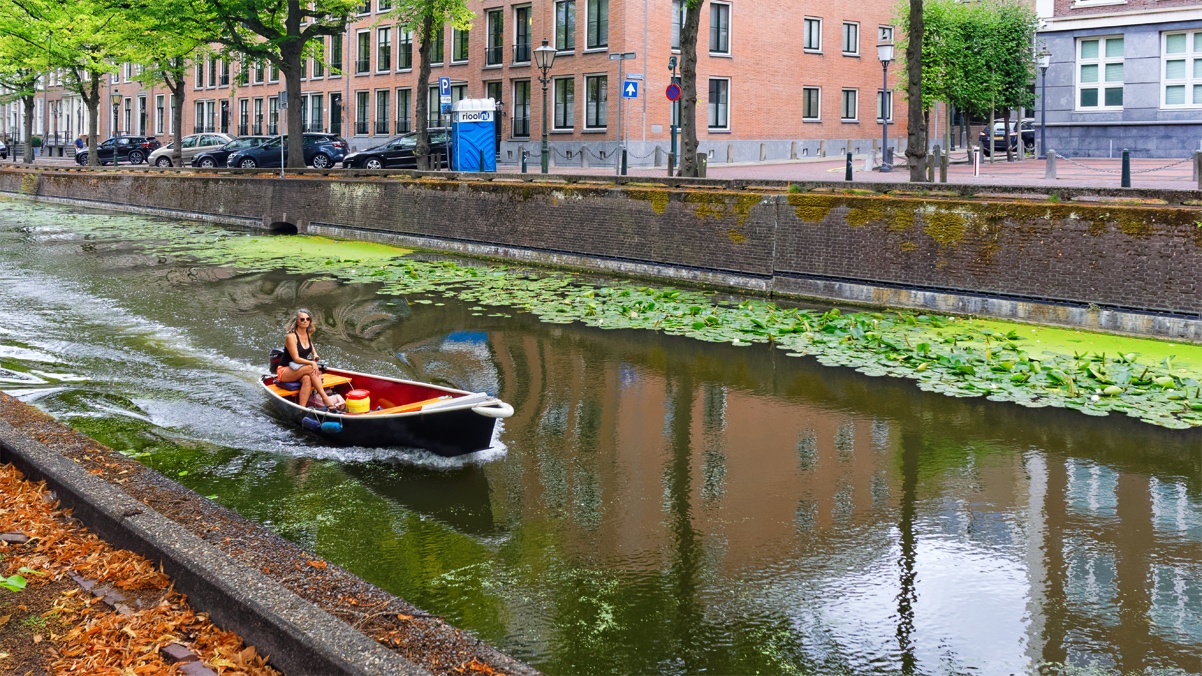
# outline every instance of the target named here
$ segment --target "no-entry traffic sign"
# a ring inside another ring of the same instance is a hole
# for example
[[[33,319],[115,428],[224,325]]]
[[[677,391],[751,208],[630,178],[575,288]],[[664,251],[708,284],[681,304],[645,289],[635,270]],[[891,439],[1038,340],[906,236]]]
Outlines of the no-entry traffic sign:
[[[679,99],[681,95],[681,90],[679,85],[673,83],[668,86],[666,90],[666,96],[669,101],[675,101]]]

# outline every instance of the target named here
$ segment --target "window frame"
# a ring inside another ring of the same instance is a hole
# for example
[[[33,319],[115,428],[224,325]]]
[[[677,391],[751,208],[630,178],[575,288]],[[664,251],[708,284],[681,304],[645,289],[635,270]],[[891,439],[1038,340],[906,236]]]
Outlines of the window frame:
[[[375,125],[372,127],[373,135],[390,135],[391,122],[392,88],[381,88],[374,90],[375,98],[374,104],[375,118]]]
[[[1202,60],[1202,30],[1173,30],[1161,32],[1160,69],[1160,108],[1164,110],[1188,110],[1202,108],[1202,101],[1196,100],[1195,91],[1202,90],[1202,68],[1197,67]],[[1169,36],[1184,35],[1186,44],[1184,52],[1170,56],[1167,51]],[[1175,61],[1180,60],[1185,62],[1185,78],[1168,78],[1167,66],[1170,60]],[[1169,86],[1184,86],[1183,104],[1169,104],[1167,95]]]
[[[397,72],[411,72],[413,68],[413,33],[409,30],[401,30],[398,25],[398,45]]]
[[[802,86],[802,122],[821,122],[821,103],[822,95],[820,86]],[[814,113],[811,117],[806,115],[807,101],[807,96],[810,92],[814,92],[816,99],[814,109]]]
[[[841,88],[840,104],[841,104],[840,117],[841,123],[859,123],[858,115],[859,111],[858,98],[858,88],[846,88]],[[847,117],[847,97],[849,93],[851,95],[853,104],[853,116]]]
[[[583,123],[583,130],[594,132],[608,130],[608,73],[585,73],[584,77],[585,89],[585,117]],[[592,100],[590,82],[603,79],[605,83],[604,87],[598,90],[602,94],[603,100],[599,102]],[[605,117],[600,125],[595,124],[595,120],[600,116]]]
[[[577,27],[576,14],[576,0],[555,0],[554,5],[555,47],[558,53],[574,53],[576,46],[576,31]]]
[[[512,64],[517,65],[531,64],[533,51],[532,42],[533,25],[532,20],[533,12],[531,3],[513,5],[512,9],[514,18],[513,23],[514,36],[513,41],[513,57]],[[519,59],[520,49],[525,44],[525,59]],[[519,20],[519,14],[524,12],[525,21]],[[525,39],[524,43],[520,41],[523,30]]]
[[[685,20],[686,5],[684,0],[672,0],[672,25],[670,39],[670,49],[673,54],[680,54],[680,36]]]
[[[842,22],[841,47],[843,56],[860,56],[860,23],[853,21],[846,21]],[[855,33],[853,42],[852,49],[848,50],[848,28],[853,28]]]
[[[715,116],[725,119],[723,123],[715,125],[711,120],[707,118],[707,132],[727,132],[731,131],[730,109],[731,77],[709,77],[707,84],[707,117],[711,118]],[[725,100],[716,104],[713,100],[714,83],[723,83],[725,87],[719,87],[719,92],[725,95]]]
[[[344,73],[343,54],[346,42],[342,33],[339,33],[331,36],[330,53],[330,69],[329,78],[341,77]],[[335,41],[337,44],[337,49],[335,49]]]
[[[609,17],[609,0],[586,0],[586,33],[585,50],[595,50],[608,49],[609,43],[608,39]],[[595,23],[593,17],[593,7],[604,7],[604,17],[599,9],[597,13],[597,18]],[[594,30],[594,23],[597,29]]]
[[[452,27],[452,36],[451,65],[458,65],[467,64],[470,59],[470,30],[462,30]]]
[[[531,118],[531,111],[532,87],[530,79],[516,79],[511,82],[512,108],[512,123],[510,127],[511,138],[526,139],[531,138],[530,124]],[[519,116],[518,111],[519,104],[518,91],[521,85],[525,85],[525,116]],[[526,135],[520,135],[517,133],[516,124],[519,119],[524,119],[526,122]]]
[[[575,94],[575,75],[552,77],[552,118],[551,131],[573,131],[575,127],[574,122]],[[560,97],[560,84],[569,85],[567,93],[571,99],[561,106]],[[561,111],[566,115],[561,119]]]
[[[506,41],[504,35],[505,23],[504,19],[505,11],[503,7],[485,9],[486,23],[485,68],[500,67],[504,65]]]
[[[709,54],[715,56],[731,56],[731,19],[732,5],[728,2],[718,2],[710,1],[709,51]],[[715,49],[714,45],[715,31],[715,14],[721,14],[723,9],[725,12],[725,49]]]
[[[803,53],[809,53],[822,54],[822,45],[823,19],[819,17],[807,16],[803,18]],[[816,46],[811,46],[809,42],[810,38],[810,25],[817,25],[816,38],[817,42]]]
[[[369,75],[371,71],[371,57],[372,51],[371,38],[372,30],[368,28],[366,29],[360,29],[356,31],[355,76]],[[364,43],[363,36],[367,36],[366,45],[366,50]],[[366,51],[366,60],[363,54]]]
[[[156,94],[155,99],[155,105],[156,117],[154,126],[156,135],[164,135],[165,123],[164,117],[165,113],[165,95],[161,94]]]
[[[375,50],[376,63],[375,73],[386,73],[392,70],[392,26],[380,26],[376,28],[376,41]]]
[[[364,89],[354,91],[355,99],[355,121],[354,136],[368,136],[371,129],[370,122],[370,111],[372,103],[371,98],[371,90]]]
[[[883,102],[887,103],[888,123],[895,124],[894,115],[894,90],[890,89],[877,89],[877,97],[875,103],[876,110],[874,110],[875,119],[876,123],[881,124],[887,120],[882,119],[880,112]]]
[[[396,97],[396,134],[407,133],[412,131],[413,118],[413,104],[412,93],[413,89],[410,87],[395,87]]]
[[[1080,36],[1075,39],[1074,80],[1074,112],[1114,112],[1124,110],[1125,101],[1125,38],[1121,33],[1112,35]],[[1106,90],[1114,88],[1106,86],[1107,82],[1105,78],[1106,66],[1116,63],[1123,65],[1123,78],[1120,82],[1120,93],[1124,103],[1116,106],[1106,106]],[[1106,57],[1106,47],[1109,40],[1123,40],[1123,57]],[[1082,66],[1097,65],[1098,81],[1082,84],[1081,77]],[[1081,96],[1084,89],[1096,89],[1098,97],[1096,106],[1082,106]],[[1084,44],[1091,41],[1098,41],[1098,57],[1085,59],[1081,56]]]

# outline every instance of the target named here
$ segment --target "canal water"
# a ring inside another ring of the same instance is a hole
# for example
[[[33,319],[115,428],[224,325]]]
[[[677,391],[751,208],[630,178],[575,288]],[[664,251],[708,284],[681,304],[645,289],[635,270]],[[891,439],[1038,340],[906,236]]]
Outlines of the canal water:
[[[387,295],[378,284],[337,282],[320,275],[324,259],[286,266],[198,263],[164,231],[187,230],[191,244],[245,236],[219,228],[0,200],[0,387],[338,564],[551,674],[700,673],[1021,673],[1059,664],[1123,671],[1198,672],[1202,662],[1202,433],[1161,429],[1126,418],[1105,418],[920,392],[910,381],[873,378],[761,345],[738,347],[655,333],[542,323],[534,316],[426,294]],[[341,367],[451,384],[496,394],[516,407],[488,451],[449,461],[412,449],[373,450],[325,446],[271,417],[255,381],[290,314],[300,306],[314,312],[320,355]],[[270,244],[286,255],[295,240],[276,238]]]

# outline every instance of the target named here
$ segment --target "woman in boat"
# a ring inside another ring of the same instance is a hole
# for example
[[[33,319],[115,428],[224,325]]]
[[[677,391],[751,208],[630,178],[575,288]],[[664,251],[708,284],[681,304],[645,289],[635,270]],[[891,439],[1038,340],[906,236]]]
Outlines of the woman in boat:
[[[289,361],[288,365],[281,364],[277,371],[277,377],[280,382],[301,382],[297,402],[302,406],[306,406],[311,394],[316,391],[327,408],[337,405],[325,391],[322,385],[322,377],[318,364],[318,354],[311,338],[313,327],[312,313],[306,309],[302,308],[297,310],[289,324],[285,340],[285,351]]]

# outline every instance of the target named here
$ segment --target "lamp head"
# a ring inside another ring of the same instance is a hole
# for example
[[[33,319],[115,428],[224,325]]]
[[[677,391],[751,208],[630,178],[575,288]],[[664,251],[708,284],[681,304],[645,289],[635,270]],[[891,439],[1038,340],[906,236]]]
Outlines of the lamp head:
[[[1051,54],[1045,45],[1041,45],[1040,50],[1036,55],[1038,67],[1042,70],[1046,70],[1050,66]]]
[[[556,55],[556,50],[550,46],[548,40],[543,39],[541,45],[534,50],[534,58],[536,66],[545,73],[550,70],[554,62]]]

